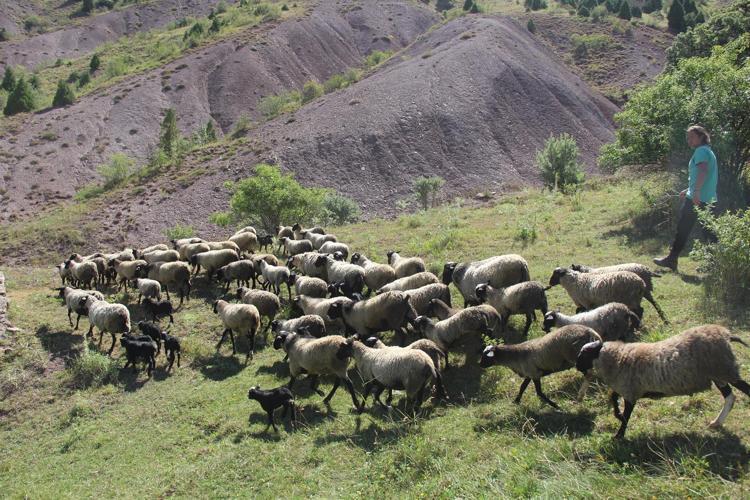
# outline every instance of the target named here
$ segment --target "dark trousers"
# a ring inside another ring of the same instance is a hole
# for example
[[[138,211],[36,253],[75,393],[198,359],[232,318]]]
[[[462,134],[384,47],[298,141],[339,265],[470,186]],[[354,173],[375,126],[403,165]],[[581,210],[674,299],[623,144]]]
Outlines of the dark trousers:
[[[686,245],[692,230],[697,220],[697,214],[692,200],[685,198],[680,212],[676,235],[670,251],[670,256],[677,257]],[[716,242],[716,236],[710,231],[703,228],[703,232],[704,238],[711,242]],[[706,207],[707,203],[700,203],[701,210]],[[711,210],[716,216],[716,209],[714,205]]]

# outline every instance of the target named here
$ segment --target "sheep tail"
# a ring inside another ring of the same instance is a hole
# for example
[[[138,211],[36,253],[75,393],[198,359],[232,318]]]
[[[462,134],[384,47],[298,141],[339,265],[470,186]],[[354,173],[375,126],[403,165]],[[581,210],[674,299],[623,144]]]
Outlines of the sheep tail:
[[[750,347],[743,339],[737,336],[733,335],[732,334],[729,338],[730,341],[739,343],[746,347]]]

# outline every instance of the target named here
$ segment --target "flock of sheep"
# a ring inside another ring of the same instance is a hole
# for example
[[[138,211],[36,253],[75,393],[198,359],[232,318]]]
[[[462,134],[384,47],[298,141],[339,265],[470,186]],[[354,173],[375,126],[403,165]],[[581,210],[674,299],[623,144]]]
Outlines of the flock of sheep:
[[[724,397],[724,407],[710,426],[721,426],[733,405],[732,386],[750,396],[750,386],[742,380],[730,342],[744,342],[719,325],[703,325],[656,343],[630,342],[643,314],[642,299],[650,301],[664,322],[668,320],[652,296],[654,271],[635,263],[593,268],[579,265],[554,269],[548,287],[531,280],[527,262],[519,255],[502,255],[475,262],[445,264],[442,279],[427,270],[422,259],[388,251],[388,264],[373,262],[319,227],[306,229],[297,225],[277,228],[278,258],[273,252],[274,238],[246,226],[225,241],[210,242],[190,237],[138,250],[129,249],[113,254],[73,255],[57,267],[63,282],[60,294],[66,304],[71,327],[73,314],[89,316],[89,336],[95,328],[112,336],[111,355],[118,333],[129,364],[146,361],[150,375],[163,342],[170,368],[180,352],[179,338],[160,328],[158,321],[175,313],[169,293],[179,293],[180,305],[189,298],[193,277],[202,271],[210,282],[217,278],[226,299],[232,284],[237,284],[236,301],[216,300],[212,307],[224,327],[217,351],[228,336],[236,354],[234,334],[245,335],[249,342],[246,362],[253,356],[256,332],[274,331],[274,348],[285,351],[291,377],[287,385],[266,391],[254,386],[247,396],[260,402],[275,430],[273,411],[283,407],[294,423],[295,407],[292,389],[296,378],[305,373],[318,395],[319,376],[333,376],[336,381],[324,400],[327,404],[343,382],[357,411],[363,411],[370,393],[378,404],[390,407],[393,389],[403,390],[416,411],[434,386],[436,398],[448,399],[441,379],[448,366],[448,350],[473,339],[482,342],[483,336],[504,339],[510,315],[525,315],[525,336],[538,309],[542,313],[545,336],[515,344],[487,345],[482,352],[480,366],[505,365],[523,379],[516,403],[532,381],[539,399],[555,408],[559,407],[542,392],[541,380],[544,376],[575,367],[585,375],[578,397],[583,399],[589,380],[595,375],[613,390],[612,401],[615,416],[622,422],[616,436],[622,438],[637,399],[691,394],[709,389],[713,382]],[[138,322],[139,335],[132,332],[129,311],[125,305],[107,302],[103,294],[90,288],[114,282],[118,289],[136,286],[144,312],[154,320]],[[577,308],[573,316],[547,309],[546,290],[561,284]],[[362,402],[348,374],[352,357],[364,383]],[[277,319],[285,294],[299,317]],[[453,284],[464,299],[464,308],[452,308],[449,286]],[[377,335],[391,330],[398,345],[386,346]],[[416,333],[420,340],[404,346],[407,335]],[[385,405],[380,396],[386,389],[389,393]],[[624,397],[624,410],[620,411],[619,398]]]

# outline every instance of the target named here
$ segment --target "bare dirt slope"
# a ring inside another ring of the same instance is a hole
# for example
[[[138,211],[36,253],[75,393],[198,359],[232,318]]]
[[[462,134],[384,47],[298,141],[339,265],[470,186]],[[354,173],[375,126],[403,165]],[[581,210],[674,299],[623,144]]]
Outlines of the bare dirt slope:
[[[214,0],[157,0],[146,3],[140,3],[124,8],[84,18],[76,23],[58,30],[0,44],[0,66],[9,65],[22,65],[32,69],[43,63],[57,60],[59,58],[75,58],[91,53],[100,45],[124,36],[164,26],[170,22],[186,17],[204,17],[219,3]],[[226,3],[235,3],[230,0]]]
[[[365,55],[375,48],[399,48],[411,41],[435,22],[434,12],[410,2],[381,2],[370,0],[358,2],[343,2],[343,7],[332,2],[322,2],[305,18],[261,27],[191,54],[158,70],[131,78],[104,92],[86,97],[69,107],[27,116],[15,122],[0,138],[0,206],[0,220],[19,214],[34,213],[51,201],[69,198],[78,188],[97,179],[95,169],[115,152],[122,152],[143,162],[158,139],[159,125],[165,110],[171,107],[177,109],[181,129],[188,134],[211,119],[226,130],[243,113],[257,119],[256,105],[261,97],[301,86],[311,78],[323,80],[350,67],[360,65]]]
[[[413,179],[421,175],[440,175],[447,180],[446,191],[452,196],[482,191],[509,189],[540,182],[534,162],[535,153],[550,135],[568,131],[578,141],[588,170],[593,170],[595,154],[602,143],[612,139],[614,105],[592,91],[516,21],[506,18],[473,16],[462,18],[429,32],[375,73],[347,89],[321,98],[291,116],[283,116],[253,131],[247,144],[216,147],[187,162],[180,171],[166,174],[128,201],[102,208],[101,222],[108,227],[107,236],[118,235],[115,244],[159,240],[162,230],[179,223],[195,226],[203,236],[212,237],[224,232],[207,223],[211,212],[226,209],[229,194],[222,186],[223,181],[250,176],[257,161],[278,161],[304,183],[333,188],[359,201],[367,216],[397,214],[397,201],[410,198]]]

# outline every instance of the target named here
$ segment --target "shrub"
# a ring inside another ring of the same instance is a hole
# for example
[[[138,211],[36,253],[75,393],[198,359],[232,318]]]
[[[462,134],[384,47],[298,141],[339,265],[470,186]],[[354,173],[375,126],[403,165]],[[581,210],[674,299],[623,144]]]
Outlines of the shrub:
[[[228,182],[224,185],[232,191],[229,214],[232,220],[243,223],[257,223],[268,233],[273,233],[274,229],[284,221],[298,221],[303,224],[309,223],[321,216],[323,208],[323,202],[328,190],[317,188],[305,188],[297,182],[292,174],[283,174],[279,167],[266,164],[258,164],[255,168],[255,176],[236,182]]]
[[[185,226],[178,224],[170,228],[165,229],[163,233],[168,240],[185,238],[189,238],[195,236],[195,229],[191,226]]]
[[[176,119],[176,113],[174,109],[170,107],[167,111],[160,127],[160,131],[159,148],[172,158],[177,152],[177,145],[180,135]]]
[[[475,2],[471,7],[471,8],[469,12],[473,14],[478,13],[480,13],[480,9],[477,3]],[[546,2],[545,5],[546,7]]]
[[[92,0],[82,0],[82,4],[81,11],[82,12],[86,14],[90,14],[94,9],[94,1]]]
[[[217,141],[217,135],[212,121],[208,121],[204,127],[199,128],[196,134],[195,142],[199,144],[205,144]]]
[[[52,105],[54,109],[55,108],[66,106],[73,104],[75,100],[75,95],[71,86],[66,82],[59,80],[57,88],[53,101]]]
[[[36,15],[32,15],[25,18],[23,22],[24,29],[29,32],[35,29],[39,31],[43,31],[46,26],[46,22]]]
[[[346,80],[342,74],[334,74],[329,79],[324,82],[324,89],[325,93],[330,93],[347,86]]]
[[[668,25],[669,31],[675,34],[683,33],[686,30],[685,15],[681,2],[677,0],[673,0],[667,15]]]
[[[4,114],[8,116],[23,112],[27,112],[32,111],[35,107],[36,99],[31,85],[22,77],[20,77],[12,91],[8,97],[4,110]]]
[[[128,72],[129,66],[126,60],[121,57],[117,57],[117,58],[110,60],[107,65],[105,71],[107,78],[112,78],[126,74]]]
[[[451,0],[436,0],[436,2],[435,7],[438,12],[441,12],[449,10],[455,7]]]
[[[78,86],[79,88],[84,87],[84,86],[89,84],[91,80],[90,73],[85,71],[80,74],[78,81]]]
[[[637,6],[633,6],[630,10],[633,18],[637,18],[638,19],[642,18],[642,9]]]
[[[628,2],[626,1],[622,1],[618,14],[618,18],[625,20],[629,20],[632,18],[630,6]]]
[[[516,233],[514,236],[514,240],[519,241],[525,246],[536,241],[537,237],[537,233],[535,225],[532,223],[519,223],[517,227]]]
[[[533,11],[542,10],[547,8],[547,4],[546,0],[525,0],[524,5],[526,9]]]
[[[71,383],[74,387],[81,389],[97,387],[116,382],[118,378],[118,368],[115,360],[97,352],[86,350],[74,360],[68,370]]]
[[[183,40],[187,40],[191,38],[198,38],[202,37],[205,33],[205,28],[202,22],[198,21],[193,24],[183,35]]]
[[[249,131],[251,127],[251,123],[249,118],[246,114],[242,114],[234,125],[232,132],[230,134],[231,137],[235,139],[240,137],[244,135]]]
[[[361,215],[361,211],[358,204],[352,199],[336,193],[329,193],[323,200],[324,219],[326,224],[341,225],[358,221]]]
[[[89,64],[89,68],[91,72],[96,72],[99,68],[101,64],[100,56],[98,54],[94,54],[91,59]]]
[[[527,30],[532,34],[536,32],[536,27],[533,21],[533,19],[529,19],[527,23]]]
[[[462,8],[463,11],[469,11],[473,5],[474,4],[473,0],[465,0],[465,1]]]
[[[590,13],[590,17],[593,22],[600,22],[606,17],[608,12],[606,7],[603,5],[598,5],[592,9]]]
[[[726,213],[718,217],[705,210],[698,215],[701,223],[716,236],[717,241],[713,243],[696,242],[691,256],[699,262],[698,271],[705,273],[703,283],[706,295],[726,305],[743,306],[750,304],[750,235],[750,210],[733,213]]]
[[[590,13],[590,11],[588,7],[584,4],[580,4],[577,10],[577,15],[580,17],[585,18],[589,17]]]
[[[12,92],[16,85],[17,79],[14,70],[10,66],[6,66],[3,78],[0,84],[0,88],[9,92]]]
[[[318,82],[314,80],[310,80],[304,84],[301,96],[301,101],[303,105],[319,97],[324,94],[324,89],[322,85]]]
[[[436,206],[436,200],[440,190],[446,181],[437,175],[432,177],[419,177],[414,182],[414,189],[416,197],[424,210]]]
[[[612,38],[608,35],[595,33],[596,34],[584,35],[572,35],[571,40],[573,48],[573,55],[574,59],[579,60],[586,58],[587,56],[595,54],[609,47],[614,43]]]
[[[211,34],[219,33],[223,25],[221,21],[218,17],[214,17],[210,26],[208,30]]]
[[[122,153],[115,153],[110,158],[109,163],[102,165],[97,168],[97,172],[103,177],[104,182],[102,186],[104,190],[112,189],[120,184],[133,172],[135,161]]]
[[[268,119],[273,118],[281,114],[295,111],[301,106],[302,100],[302,96],[299,91],[290,91],[281,94],[264,97],[259,103],[258,108],[261,113]]]
[[[222,0],[217,4],[216,8],[216,12],[217,14],[221,14],[227,12],[228,8],[227,3],[223,0]]]
[[[365,67],[372,68],[384,62],[390,58],[392,54],[392,51],[381,51],[377,50],[369,54],[365,60]]]
[[[6,28],[2,27],[0,29],[0,42],[9,41],[10,39],[10,35],[8,32]]]
[[[541,171],[545,186],[551,190],[560,190],[564,192],[569,188],[579,184],[584,180],[584,175],[578,161],[579,151],[575,139],[566,132],[557,137],[551,137],[547,140],[543,149],[537,153],[536,162]]]

